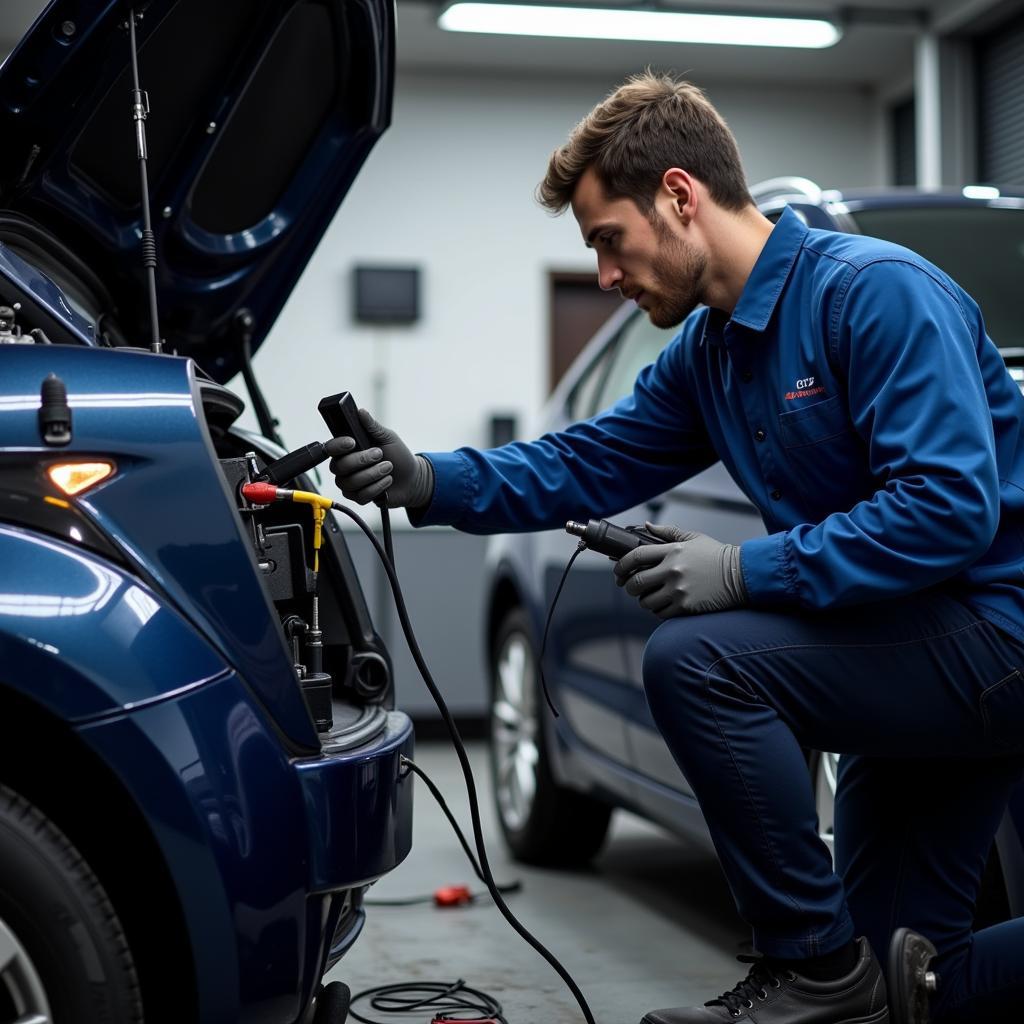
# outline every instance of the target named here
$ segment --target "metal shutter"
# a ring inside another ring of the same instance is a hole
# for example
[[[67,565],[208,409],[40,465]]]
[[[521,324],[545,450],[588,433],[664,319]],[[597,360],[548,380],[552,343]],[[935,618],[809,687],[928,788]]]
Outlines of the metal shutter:
[[[976,53],[978,74],[979,180],[1004,185],[1024,185],[1024,17],[1002,24],[999,29],[979,39]]]

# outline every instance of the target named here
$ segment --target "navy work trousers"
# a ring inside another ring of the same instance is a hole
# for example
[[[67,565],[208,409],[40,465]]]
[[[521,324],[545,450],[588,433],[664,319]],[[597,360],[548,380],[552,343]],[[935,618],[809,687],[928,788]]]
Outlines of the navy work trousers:
[[[924,591],[909,598],[823,613],[745,610],[670,619],[656,629],[645,650],[642,676],[653,717],[701,805],[739,911],[754,931],[754,947],[765,954],[794,959],[833,951],[855,935],[866,935],[883,964],[893,929],[908,925],[935,942],[942,984],[932,1011],[935,1022],[981,1021],[987,1011],[1024,1006],[1024,918],[972,933],[975,905],[987,856],[1013,787],[1024,771],[1024,646],[942,591]],[[802,748],[841,753],[836,802],[836,867],[818,833],[814,797]]]

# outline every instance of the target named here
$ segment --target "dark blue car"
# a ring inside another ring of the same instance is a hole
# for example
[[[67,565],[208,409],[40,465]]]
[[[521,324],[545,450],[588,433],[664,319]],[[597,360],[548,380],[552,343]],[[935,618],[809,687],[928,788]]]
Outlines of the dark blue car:
[[[608,559],[587,550],[569,574],[553,619],[543,668],[561,715],[555,722],[539,697],[538,660],[545,616],[576,540],[562,532],[495,537],[488,550],[487,644],[491,660],[491,761],[500,823],[513,855],[534,863],[567,864],[586,862],[602,846],[613,807],[625,807],[710,847],[710,839],[696,800],[654,725],[642,687],[641,664],[645,641],[660,621],[615,585]],[[909,246],[947,271],[977,299],[1014,379],[1024,383],[1024,320],[1019,312],[1024,271],[1024,195],[971,187],[955,193],[883,192],[823,192],[806,179],[778,179],[754,188],[753,193],[764,214],[774,221],[788,204],[810,227],[869,234]],[[624,303],[583,351],[554,392],[543,414],[541,431],[557,430],[606,408],[631,391],[640,368],[653,361],[676,332],[655,328],[633,303]],[[622,526],[652,521],[677,524],[734,544],[765,533],[761,518],[719,463],[677,488],[615,518]],[[988,871],[981,915],[1024,914],[1024,792],[1020,790],[1004,823]],[[832,847],[837,757],[829,753],[808,752],[811,781],[816,793],[821,837]]]
[[[394,708],[390,660],[373,627],[341,531],[328,519],[316,579],[314,514],[309,504],[250,505],[239,491],[284,451],[236,425],[244,402],[222,383],[242,370],[266,433],[274,433],[249,365],[370,149],[389,122],[393,79],[393,5],[382,0],[145,0],[135,25],[143,95],[133,93],[128,5],[108,0],[51,3],[0,72],[0,1023],[251,1022],[267,1024],[338,1020],[345,993],[318,994],[322,977],[359,935],[365,887],[400,863],[411,846],[412,792],[399,762],[413,748],[410,720]],[[144,244],[139,155],[144,122],[155,239]],[[155,311],[148,292],[143,250],[157,253]],[[151,348],[154,319],[163,353]]]

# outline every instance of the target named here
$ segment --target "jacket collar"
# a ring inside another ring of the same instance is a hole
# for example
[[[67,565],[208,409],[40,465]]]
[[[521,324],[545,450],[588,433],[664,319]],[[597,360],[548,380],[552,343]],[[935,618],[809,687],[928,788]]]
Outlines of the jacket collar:
[[[809,229],[790,207],[786,207],[767,240],[749,276],[731,318],[721,310],[710,309],[702,338],[718,343],[725,324],[730,321],[760,333],[766,329]]]

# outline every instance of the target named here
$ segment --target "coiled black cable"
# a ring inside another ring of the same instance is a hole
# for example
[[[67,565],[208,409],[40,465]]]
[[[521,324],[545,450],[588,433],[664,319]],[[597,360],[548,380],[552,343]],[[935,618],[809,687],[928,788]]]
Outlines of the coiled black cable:
[[[469,799],[474,838],[481,870],[481,877],[497,907],[513,929],[544,958],[562,979],[578,1003],[587,1024],[595,1024],[594,1017],[582,992],[568,971],[552,953],[521,924],[506,904],[493,877],[487,856],[482,829],[477,791],[467,753],[455,722],[430,672],[414,635],[399,581],[392,562],[369,526],[352,510],[337,502],[332,502],[332,508],[351,518],[368,538],[385,568],[392,591],[401,626],[414,661],[442,717],[455,749],[465,781]]]
[[[372,1009],[389,1014],[404,1014],[429,1010],[437,1018],[452,1022],[492,1018],[502,1024],[507,1024],[500,1003],[488,994],[468,987],[461,978],[454,982],[420,982],[385,985],[365,990],[353,996],[350,1004],[349,1015],[363,1024],[387,1024],[361,1015],[351,1008],[358,1000],[369,999]]]

